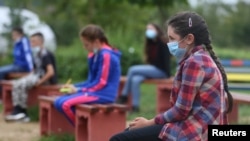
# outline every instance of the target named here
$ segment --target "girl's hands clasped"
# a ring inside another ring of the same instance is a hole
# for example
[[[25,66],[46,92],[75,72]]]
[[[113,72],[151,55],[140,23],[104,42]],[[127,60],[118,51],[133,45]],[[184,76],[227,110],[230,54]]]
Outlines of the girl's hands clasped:
[[[149,126],[154,124],[154,123],[153,119],[149,120],[143,117],[139,117],[135,118],[130,124],[129,122],[129,130],[131,130],[144,127]]]

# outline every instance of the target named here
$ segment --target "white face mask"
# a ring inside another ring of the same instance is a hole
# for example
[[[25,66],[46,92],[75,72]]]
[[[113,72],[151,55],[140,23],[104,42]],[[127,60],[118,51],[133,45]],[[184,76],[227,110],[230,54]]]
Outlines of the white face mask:
[[[98,51],[98,48],[94,48],[93,51],[95,55]]]
[[[41,49],[39,46],[35,46],[37,47],[32,47],[31,49],[34,56],[37,56]]]
[[[157,32],[156,31],[151,29],[147,29],[145,33],[147,38],[152,39],[156,38],[157,34]]]

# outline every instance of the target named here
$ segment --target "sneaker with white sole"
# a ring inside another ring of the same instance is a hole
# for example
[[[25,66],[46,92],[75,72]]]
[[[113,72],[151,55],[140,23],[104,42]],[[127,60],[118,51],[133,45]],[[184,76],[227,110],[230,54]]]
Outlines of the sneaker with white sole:
[[[5,119],[7,121],[18,120],[23,119],[26,115],[26,110],[22,108],[19,106],[15,106],[11,114],[6,116]]]
[[[18,113],[16,114],[11,114],[6,116],[5,119],[8,120],[18,120],[22,119],[26,116],[25,113]]]

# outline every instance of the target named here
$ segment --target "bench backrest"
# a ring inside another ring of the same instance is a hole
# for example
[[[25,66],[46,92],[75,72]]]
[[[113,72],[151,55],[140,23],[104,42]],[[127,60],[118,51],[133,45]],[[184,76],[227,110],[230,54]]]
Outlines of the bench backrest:
[[[232,92],[232,95],[235,102],[242,104],[250,104],[250,94],[236,92]]]
[[[228,81],[231,82],[250,82],[250,60],[231,60],[224,59],[220,60],[225,69],[226,73],[227,73]]]

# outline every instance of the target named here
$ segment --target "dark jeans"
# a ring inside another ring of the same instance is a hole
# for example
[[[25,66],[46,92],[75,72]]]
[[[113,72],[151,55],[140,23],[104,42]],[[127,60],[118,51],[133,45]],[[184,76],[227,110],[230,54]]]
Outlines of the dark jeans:
[[[154,126],[150,126],[142,128],[131,130],[126,129],[126,130],[111,137],[109,141],[162,141],[162,140],[158,138],[158,134],[159,135],[161,130],[163,127],[163,125],[152,125]]]
[[[0,80],[3,80],[6,74],[13,72],[26,72],[24,69],[16,65],[12,64],[4,66],[2,66],[0,68]]]

